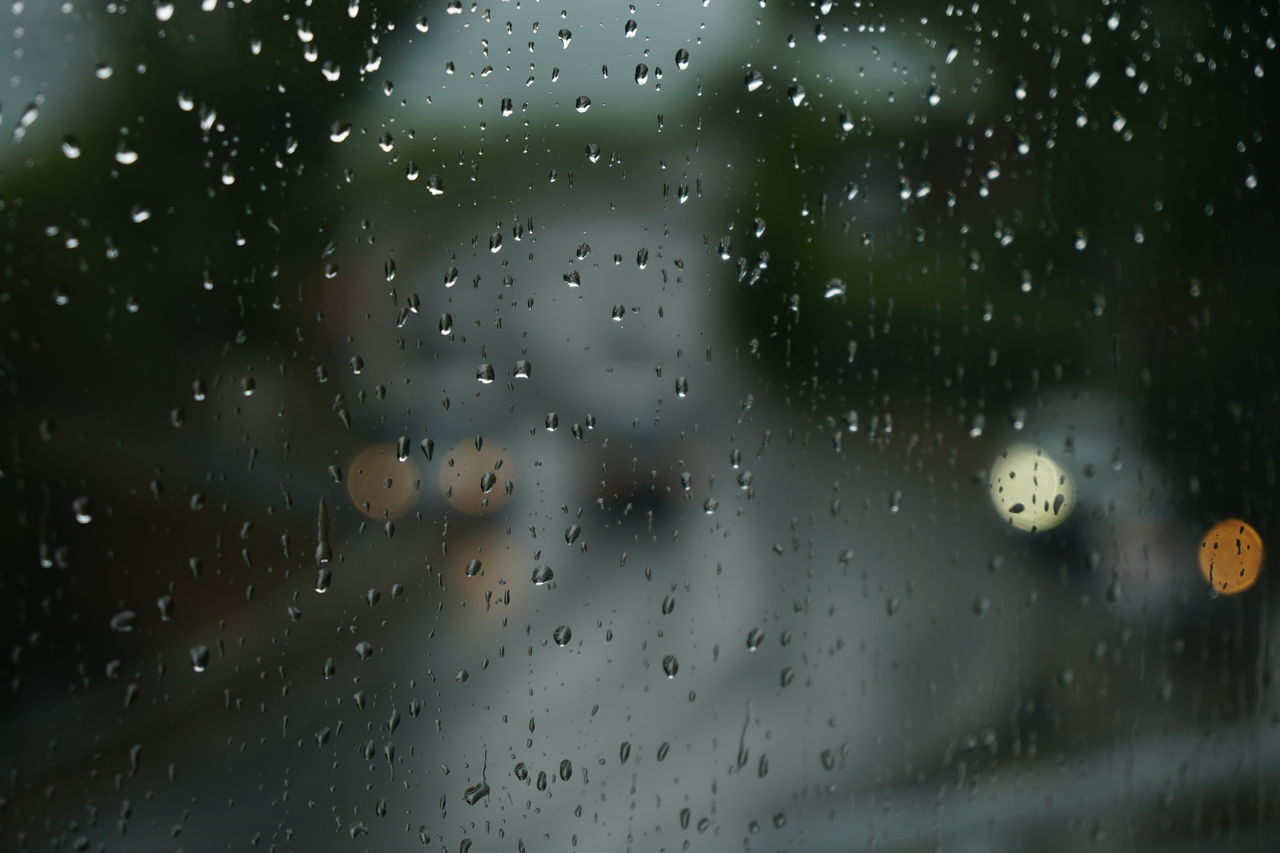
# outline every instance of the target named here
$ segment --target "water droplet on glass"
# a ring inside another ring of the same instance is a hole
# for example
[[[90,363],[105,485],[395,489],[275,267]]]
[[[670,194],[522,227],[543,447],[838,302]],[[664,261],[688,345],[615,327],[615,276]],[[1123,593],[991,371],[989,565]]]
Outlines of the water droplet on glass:
[[[681,48],[675,53],[675,61],[678,69],[683,71],[688,67],[690,59],[690,55],[687,49]]]
[[[210,660],[210,653],[209,649],[206,645],[201,644],[193,646],[190,650],[190,658],[193,670],[198,673],[206,671]]]
[[[553,638],[558,646],[563,647],[567,645],[572,640],[572,631],[568,626],[562,625],[555,628],[553,632]]]
[[[674,678],[678,671],[679,666],[677,659],[674,655],[666,655],[662,661],[662,669],[668,678]]]
[[[137,616],[136,612],[129,610],[123,610],[114,615],[110,621],[110,627],[115,631],[124,633],[132,631],[137,621]]]
[[[753,69],[747,73],[744,79],[744,83],[748,92],[753,92],[759,89],[764,83],[764,79],[762,73]]]
[[[81,496],[74,500],[72,506],[75,519],[79,524],[89,524],[92,520],[91,503],[89,498],[85,496]]]
[[[591,107],[591,101],[589,97],[585,96],[577,96],[575,103],[575,109],[580,113],[584,113]]]
[[[483,384],[489,384],[493,382],[495,378],[495,371],[492,365],[488,363],[483,363],[476,368],[476,379]]]
[[[467,564],[465,568],[465,573],[467,577],[475,577],[481,572],[482,564],[479,559],[472,559]]]

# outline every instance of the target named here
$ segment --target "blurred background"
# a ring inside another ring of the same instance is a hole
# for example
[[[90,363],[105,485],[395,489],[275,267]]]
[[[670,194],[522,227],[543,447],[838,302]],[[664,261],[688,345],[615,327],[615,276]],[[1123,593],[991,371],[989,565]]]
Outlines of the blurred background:
[[[16,850],[693,850],[892,851],[1271,850],[1280,822],[1277,596],[1264,553],[1275,526],[1280,300],[1276,295],[1276,7],[1259,3],[1147,6],[1125,2],[962,4],[676,0],[652,3],[17,0],[6,7],[0,120],[0,394],[0,582],[5,640],[0,848]]]

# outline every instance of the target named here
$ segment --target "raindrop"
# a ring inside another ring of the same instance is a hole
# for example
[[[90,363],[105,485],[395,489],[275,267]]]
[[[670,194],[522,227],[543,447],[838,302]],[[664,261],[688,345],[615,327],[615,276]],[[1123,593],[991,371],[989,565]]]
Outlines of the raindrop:
[[[744,83],[748,92],[753,92],[759,89],[764,83],[764,79],[762,73],[753,69],[747,73],[744,79]]]
[[[481,572],[482,564],[479,559],[472,559],[467,564],[465,568],[465,573],[467,577],[475,577]]]
[[[352,127],[351,123],[346,122],[336,121],[331,124],[329,137],[331,142],[336,143],[341,143],[345,141],[350,134]]]
[[[679,666],[675,655],[666,655],[662,661],[662,667],[664,672],[668,678],[674,678],[678,671]]]
[[[209,649],[206,645],[201,644],[193,646],[190,650],[190,658],[193,670],[198,673],[206,671],[210,660],[210,653]]]
[[[483,363],[476,368],[476,379],[483,384],[489,384],[493,382],[495,378],[495,371],[492,365],[488,363]]]
[[[688,67],[690,59],[690,54],[686,49],[682,48],[675,53],[675,61],[678,69],[683,71]]]
[[[591,107],[591,101],[589,97],[585,96],[578,96],[575,102],[575,109],[580,113],[584,113]]]
[[[558,646],[563,647],[567,645],[572,640],[572,632],[570,628],[564,624],[555,628],[553,632],[553,638]]]
[[[72,503],[75,520],[81,524],[89,524],[92,520],[91,503],[88,497],[82,496],[75,499]]]
[[[134,611],[128,610],[123,610],[114,615],[110,621],[110,626],[114,631],[125,633],[133,630],[137,621],[137,615]]]

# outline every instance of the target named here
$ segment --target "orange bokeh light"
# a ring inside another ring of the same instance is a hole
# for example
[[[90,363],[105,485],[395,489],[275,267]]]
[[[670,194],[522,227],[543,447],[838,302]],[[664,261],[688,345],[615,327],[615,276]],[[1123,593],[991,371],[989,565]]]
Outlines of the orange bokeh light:
[[[1263,545],[1261,537],[1253,527],[1240,519],[1227,519],[1213,526],[1200,541],[1199,564],[1203,576],[1217,592],[1228,595],[1240,593],[1251,587],[1257,580],[1261,570],[1263,557]]]

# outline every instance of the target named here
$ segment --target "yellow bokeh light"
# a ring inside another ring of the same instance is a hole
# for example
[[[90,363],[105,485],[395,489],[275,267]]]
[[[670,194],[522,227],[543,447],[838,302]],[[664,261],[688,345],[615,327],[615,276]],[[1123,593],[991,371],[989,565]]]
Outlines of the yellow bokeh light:
[[[350,462],[347,479],[348,493],[354,505],[362,512],[371,517],[381,519],[395,519],[407,512],[416,500],[418,486],[419,472],[411,459],[399,461],[394,445],[378,444],[365,448]]]
[[[992,465],[989,485],[991,499],[1002,520],[1023,531],[1034,532],[1051,529],[1063,523],[1075,507],[1075,487],[1072,479],[1065,469],[1040,448],[1027,444],[1015,444],[1004,450]]]
[[[1199,564],[1202,575],[1213,588],[1220,593],[1230,595],[1245,591],[1257,581],[1261,570],[1263,557],[1263,545],[1261,537],[1253,527],[1242,520],[1233,518],[1222,521],[1212,527],[1201,540],[1199,554]]]

